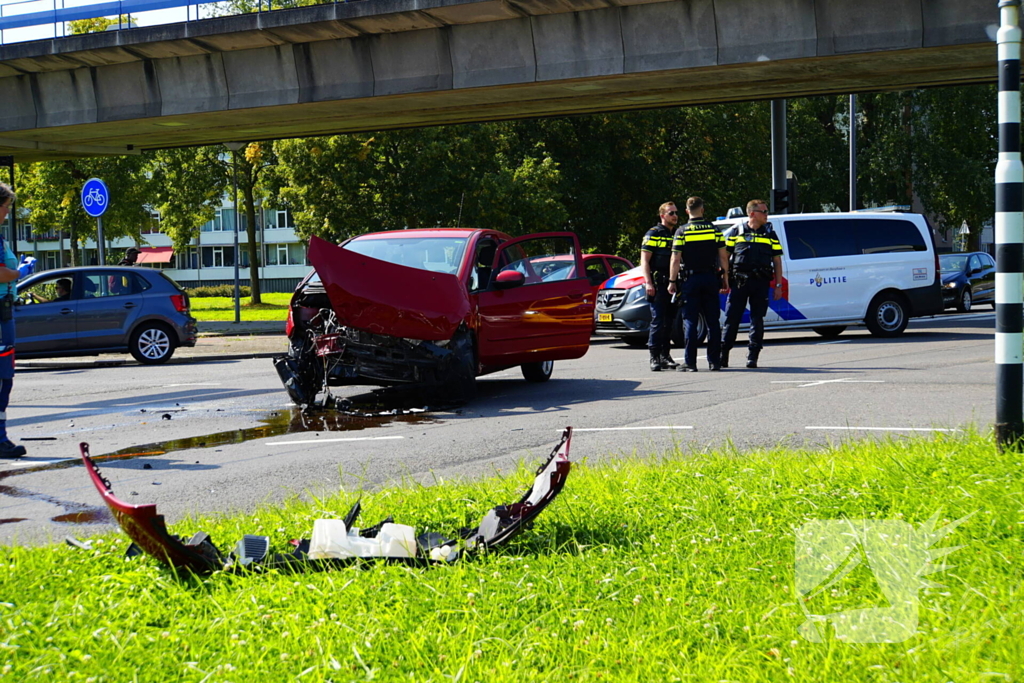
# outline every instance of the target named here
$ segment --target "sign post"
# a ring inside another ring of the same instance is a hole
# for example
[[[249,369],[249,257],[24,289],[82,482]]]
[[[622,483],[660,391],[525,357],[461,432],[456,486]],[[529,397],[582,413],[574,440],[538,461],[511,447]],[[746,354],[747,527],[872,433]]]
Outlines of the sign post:
[[[101,179],[91,178],[82,186],[81,199],[82,206],[88,215],[97,219],[97,244],[98,252],[97,257],[98,265],[105,265],[105,244],[102,223],[102,216],[109,206],[109,192],[107,187]]]

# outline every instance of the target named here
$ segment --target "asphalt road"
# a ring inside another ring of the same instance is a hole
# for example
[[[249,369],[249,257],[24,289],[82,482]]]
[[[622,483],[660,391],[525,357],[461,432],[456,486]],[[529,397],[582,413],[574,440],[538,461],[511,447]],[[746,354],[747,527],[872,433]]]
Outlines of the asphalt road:
[[[0,543],[37,543],[114,528],[82,466],[76,463],[79,442],[88,442],[93,455],[136,454],[100,462],[117,496],[130,503],[156,503],[171,524],[190,514],[249,510],[290,497],[373,487],[405,479],[427,482],[511,471],[521,459],[531,463],[546,455],[566,425],[575,427],[572,458],[638,457],[678,448],[693,453],[730,442],[742,450],[780,445],[818,447],[844,439],[870,437],[894,438],[937,429],[989,428],[994,414],[994,314],[986,311],[913,321],[901,339],[879,341],[860,328],[829,342],[811,333],[769,333],[759,370],[732,369],[699,373],[649,372],[646,352],[597,338],[584,359],[556,363],[553,379],[544,385],[527,384],[516,369],[480,379],[478,399],[460,409],[434,409],[402,395],[403,404],[380,404],[362,388],[336,391],[339,396],[362,398],[356,405],[367,411],[384,411],[396,406],[427,408],[424,412],[363,418],[328,412],[305,417],[291,406],[268,359],[173,363],[162,367],[141,366],[38,368],[19,370],[10,410],[9,432],[30,449],[23,461],[0,461]]]

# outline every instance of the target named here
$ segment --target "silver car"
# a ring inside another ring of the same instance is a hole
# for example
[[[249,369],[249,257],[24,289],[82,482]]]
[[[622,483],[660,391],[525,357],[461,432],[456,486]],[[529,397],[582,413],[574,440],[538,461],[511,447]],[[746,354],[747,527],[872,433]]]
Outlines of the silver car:
[[[133,267],[93,266],[51,270],[35,274],[18,283],[14,309],[17,329],[17,354],[19,358],[65,356],[128,352],[141,364],[160,364],[169,360],[178,346],[195,346],[197,336],[196,321],[191,315],[188,295],[178,284],[158,270]]]

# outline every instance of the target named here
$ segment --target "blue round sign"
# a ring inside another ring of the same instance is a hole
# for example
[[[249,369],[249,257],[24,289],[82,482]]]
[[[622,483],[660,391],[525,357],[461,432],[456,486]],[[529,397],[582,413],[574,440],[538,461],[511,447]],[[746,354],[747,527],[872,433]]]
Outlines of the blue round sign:
[[[99,217],[105,212],[109,205],[109,192],[107,187],[101,179],[95,178],[90,178],[83,186],[81,193],[81,202],[83,207],[87,214],[93,217]]]

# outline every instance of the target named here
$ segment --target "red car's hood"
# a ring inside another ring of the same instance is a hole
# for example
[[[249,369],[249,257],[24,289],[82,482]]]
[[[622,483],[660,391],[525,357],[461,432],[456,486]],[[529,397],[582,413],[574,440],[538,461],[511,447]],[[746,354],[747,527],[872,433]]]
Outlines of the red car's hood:
[[[310,240],[308,256],[320,277],[339,322],[347,326],[375,333],[399,337],[435,341],[450,339],[471,310],[466,288],[455,275],[433,272],[392,264],[344,249],[314,236]]]

